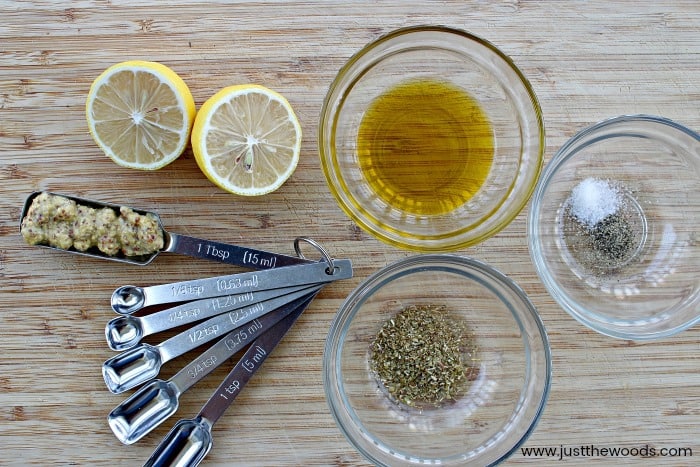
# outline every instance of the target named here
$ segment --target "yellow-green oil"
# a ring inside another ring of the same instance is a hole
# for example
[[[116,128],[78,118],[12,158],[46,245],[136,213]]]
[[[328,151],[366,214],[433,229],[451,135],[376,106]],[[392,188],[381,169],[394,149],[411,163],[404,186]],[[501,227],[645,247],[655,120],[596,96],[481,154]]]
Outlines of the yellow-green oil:
[[[449,83],[426,79],[405,82],[396,86],[374,100],[361,120],[357,140],[358,156],[361,169],[372,190],[389,205],[404,212],[419,215],[440,215],[451,211],[467,202],[480,189],[488,175],[494,158],[494,140],[491,124],[478,102],[465,91]]]

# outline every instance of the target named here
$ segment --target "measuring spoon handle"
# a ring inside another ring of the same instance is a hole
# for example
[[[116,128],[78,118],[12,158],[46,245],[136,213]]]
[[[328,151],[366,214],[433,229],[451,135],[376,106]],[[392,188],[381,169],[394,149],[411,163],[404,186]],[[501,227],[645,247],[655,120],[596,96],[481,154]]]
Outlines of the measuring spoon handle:
[[[249,292],[241,294],[234,294],[198,300],[166,309],[138,318],[143,329],[142,337],[168,330],[186,324],[190,324],[260,302],[309,288],[311,286],[303,285],[301,286],[284,287],[256,292]]]
[[[166,244],[161,251],[176,253],[198,258],[205,259],[260,270],[313,262],[304,258],[286,255],[230,244],[212,241],[169,232],[165,232]]]
[[[249,272],[204,279],[186,281],[147,287],[123,286],[113,292],[111,302],[113,310],[120,314],[131,314],[147,306],[153,305],[202,299],[232,294],[238,294],[298,285],[324,283],[352,277],[352,266],[350,260],[343,260],[324,261],[253,272]]]
[[[256,303],[247,307],[237,309],[223,315],[217,316],[198,324],[187,330],[164,341],[157,346],[161,356],[162,364],[191,350],[251,321],[296,299],[315,291],[320,290],[321,284],[317,286]]]
[[[211,426],[220,418],[252,376],[262,365],[272,351],[276,347],[305,309],[301,308],[291,314],[257,338],[241,358],[200,411],[199,417],[208,420]]]
[[[214,370],[220,364],[230,358],[254,339],[265,333],[272,327],[294,312],[305,309],[319,292],[320,288],[308,294],[251,321],[248,326],[240,326],[229,333],[169,379],[178,389],[180,393],[183,393]]]

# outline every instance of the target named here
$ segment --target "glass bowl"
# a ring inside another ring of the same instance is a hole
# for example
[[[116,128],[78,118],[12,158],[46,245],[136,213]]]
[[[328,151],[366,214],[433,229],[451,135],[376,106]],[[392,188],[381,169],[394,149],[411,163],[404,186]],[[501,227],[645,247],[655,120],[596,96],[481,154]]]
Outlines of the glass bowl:
[[[323,363],[324,387],[330,409],[340,429],[354,447],[368,459],[378,465],[492,465],[506,458],[524,442],[542,414],[549,391],[551,376],[551,357],[545,329],[534,307],[520,288],[504,275],[481,262],[460,256],[440,254],[424,254],[403,259],[375,273],[350,294],[332,322],[325,347]],[[384,388],[371,368],[371,345],[383,324],[405,307],[428,305],[445,306],[450,313],[466,325],[476,350],[472,353],[473,371],[461,393],[455,400],[439,407],[417,408],[395,401]]]
[[[647,340],[670,336],[700,321],[700,276],[698,268],[700,261],[700,135],[668,119],[644,115],[631,115],[608,119],[579,132],[562,147],[547,166],[535,192],[528,220],[528,242],[536,270],[549,292],[566,311],[586,326],[608,336],[633,340]]]
[[[541,169],[544,149],[544,128],[539,103],[527,79],[509,58],[490,43],[463,31],[436,26],[421,26],[396,30],[367,45],[348,61],[331,84],[322,108],[319,127],[319,148],[322,167],[330,190],[345,213],[363,229],[375,237],[394,246],[424,252],[449,251],[473,245],[495,234],[516,217],[530,197]]]

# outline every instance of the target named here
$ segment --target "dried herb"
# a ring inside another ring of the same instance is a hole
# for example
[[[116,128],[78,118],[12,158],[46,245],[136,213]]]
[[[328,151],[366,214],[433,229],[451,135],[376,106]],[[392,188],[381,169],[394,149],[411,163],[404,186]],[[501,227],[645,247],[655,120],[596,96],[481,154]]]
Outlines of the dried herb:
[[[474,363],[476,351],[473,336],[465,324],[449,315],[445,306],[422,305],[406,307],[386,322],[378,332],[371,346],[370,368],[381,384],[395,400],[412,407],[424,408],[437,407],[456,399],[465,391],[466,383],[475,377],[477,369]]]

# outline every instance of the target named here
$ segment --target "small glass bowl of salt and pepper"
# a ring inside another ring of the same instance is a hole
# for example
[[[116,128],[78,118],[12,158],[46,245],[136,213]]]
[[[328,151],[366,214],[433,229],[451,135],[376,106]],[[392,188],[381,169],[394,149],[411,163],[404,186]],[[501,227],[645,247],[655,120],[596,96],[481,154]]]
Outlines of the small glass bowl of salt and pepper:
[[[645,115],[630,115],[608,119],[579,132],[558,151],[545,169],[534,194],[528,220],[528,238],[531,255],[537,271],[545,286],[561,307],[586,326],[605,335],[629,340],[652,340],[670,336],[700,322],[700,273],[700,232],[698,228],[700,212],[700,135],[676,122],[663,118]]]

